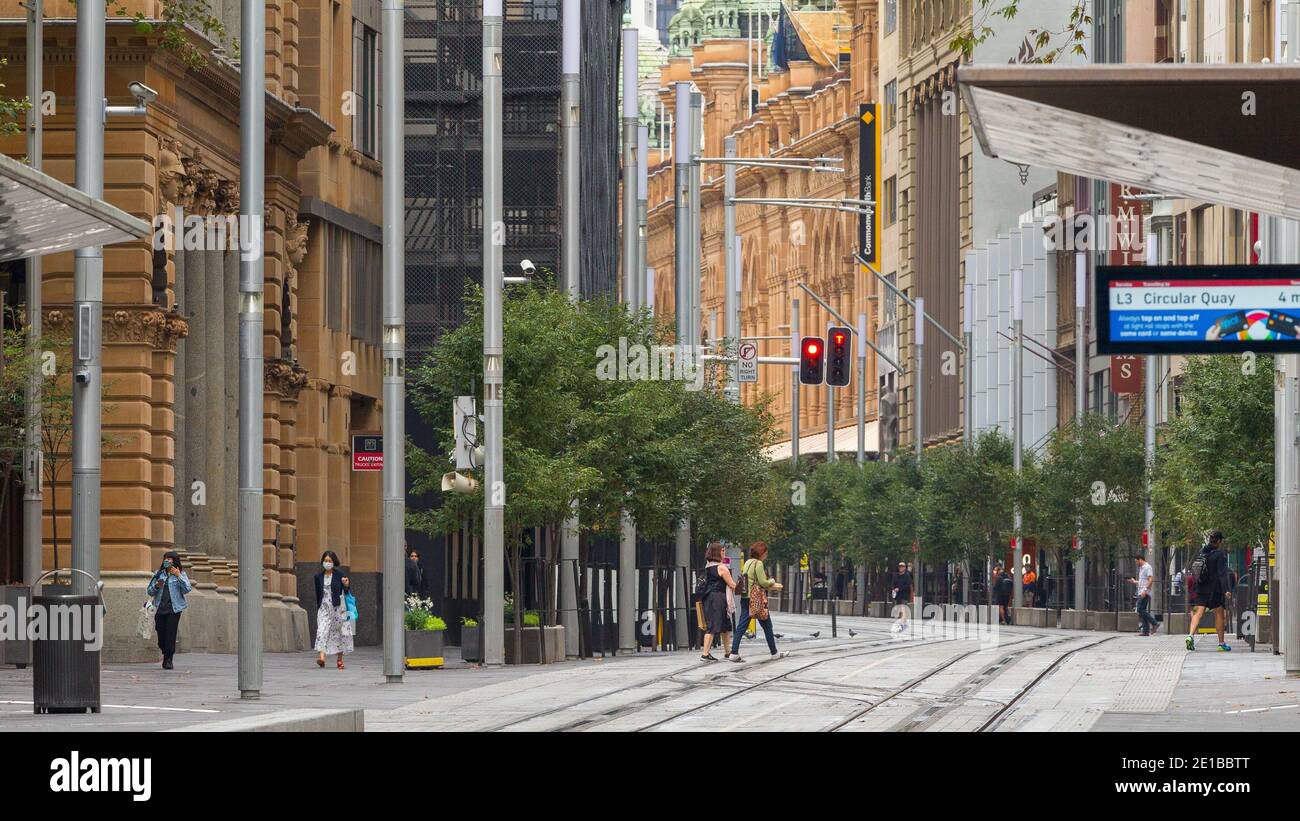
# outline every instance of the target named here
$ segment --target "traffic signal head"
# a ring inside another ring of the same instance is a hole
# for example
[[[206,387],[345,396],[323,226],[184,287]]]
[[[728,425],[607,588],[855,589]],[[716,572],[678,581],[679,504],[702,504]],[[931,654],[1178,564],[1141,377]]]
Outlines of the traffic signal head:
[[[803,337],[800,347],[800,380],[801,384],[818,385],[824,381],[825,359],[825,343],[820,337]]]
[[[834,386],[847,386],[850,382],[852,348],[851,329],[844,327],[831,327],[828,332],[827,346],[828,350],[827,356],[828,360],[826,379],[827,384]]]

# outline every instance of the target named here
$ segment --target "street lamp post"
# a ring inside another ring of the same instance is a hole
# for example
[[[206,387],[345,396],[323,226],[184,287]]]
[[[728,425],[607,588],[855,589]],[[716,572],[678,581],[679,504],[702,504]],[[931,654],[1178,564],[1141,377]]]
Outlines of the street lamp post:
[[[800,369],[798,364],[793,364],[792,369],[791,421],[791,467],[797,467],[799,456],[800,434]],[[791,351],[794,356],[799,356],[800,346],[800,301],[796,296],[791,303]]]
[[[1024,370],[1023,357],[1024,347],[1023,324],[1023,273],[1019,267],[1012,270],[1012,316],[1015,345],[1012,364],[1012,436],[1014,470],[1018,480],[1022,472],[1023,448],[1023,403],[1024,393],[1023,384]],[[1012,574],[1014,582],[1014,608],[1023,607],[1023,542],[1021,534],[1022,513],[1018,500],[1013,510],[1014,568]]]
[[[241,13],[243,60],[241,64],[241,153],[240,208],[243,227],[253,235],[248,238],[252,250],[241,253],[239,321],[240,376],[238,526],[239,589],[238,604],[239,626],[239,688],[243,698],[258,698],[263,678],[262,598],[263,594],[263,385],[264,259],[263,255],[265,106],[265,0],[244,0]]]
[[[1081,426],[1084,418],[1087,392],[1086,378],[1087,372],[1087,334],[1086,330],[1087,312],[1087,263],[1085,252],[1076,252],[1075,257],[1075,414],[1076,429]],[[1075,579],[1075,604],[1078,611],[1086,610],[1086,561],[1083,550],[1081,523],[1076,524]]]
[[[735,289],[737,260],[736,241],[736,219],[734,199],[736,195],[736,164],[729,162],[724,165],[724,301],[726,352],[730,354],[737,350],[739,331],[739,300]],[[734,403],[739,403],[740,393],[738,378],[739,363],[728,363],[725,390],[726,399]],[[734,136],[724,138],[724,156],[730,160],[736,157],[736,140]]]
[[[384,669],[387,682],[401,683],[404,669],[403,596],[403,564],[405,509],[405,402],[404,343],[405,339],[404,254],[405,243],[404,194],[404,0],[384,0],[384,70],[383,107],[384,113],[382,154],[383,170],[383,394],[383,532],[382,555],[384,578]]]
[[[27,278],[26,285],[29,369],[26,389],[23,524],[23,578],[27,585],[35,585],[42,571],[43,498],[41,429],[43,376],[36,364],[39,356],[42,334],[42,257],[35,254],[27,260]],[[42,169],[43,131],[41,100],[43,93],[43,0],[27,0],[28,23],[27,34],[27,96],[31,106],[28,111],[27,152],[29,166],[38,171]]]
[[[638,310],[637,295],[640,273],[638,197],[639,193],[637,65],[638,49],[638,31],[634,26],[623,29],[622,53],[623,91],[623,175],[622,179],[623,229],[623,300],[629,311]],[[631,653],[636,651],[636,522],[625,508],[621,513],[617,595],[618,607],[617,620],[620,653]]]
[[[581,0],[564,0],[562,30],[562,65],[561,84],[562,106],[561,129],[564,173],[562,179],[562,261],[561,270],[563,289],[571,300],[580,298],[580,83],[581,61]],[[561,531],[559,579],[560,619],[564,628],[566,657],[577,657],[581,653],[578,629],[576,575],[575,568],[579,558],[579,527],[578,504],[576,499],[571,502],[571,514],[563,523]]]
[[[692,229],[691,168],[692,144],[689,112],[691,100],[690,82],[677,82],[675,89],[674,175],[675,195],[675,317],[678,348],[676,356],[693,355],[694,349],[690,329],[691,304],[690,291],[692,280],[690,270],[694,256],[691,246]],[[674,572],[675,647],[686,648],[689,643],[687,600],[687,579],[690,561],[690,521],[682,518],[675,527],[674,567],[682,576],[679,580]]]
[[[502,322],[504,225],[502,221],[503,182],[503,81],[502,74],[503,0],[484,0],[483,35],[483,171],[484,193],[483,250],[484,331],[483,354],[485,452],[483,624],[484,661],[488,666],[504,663],[504,610],[503,587],[505,490],[502,473],[503,453],[503,333]]]

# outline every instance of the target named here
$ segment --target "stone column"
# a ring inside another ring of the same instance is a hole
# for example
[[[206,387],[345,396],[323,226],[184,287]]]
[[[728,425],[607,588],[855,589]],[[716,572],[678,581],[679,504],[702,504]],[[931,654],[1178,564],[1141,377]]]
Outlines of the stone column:
[[[186,417],[186,399],[188,392],[186,373],[187,338],[183,337],[177,340],[175,353],[173,357],[173,411],[172,415],[173,447],[173,545],[176,550],[188,550],[187,512],[189,507],[189,487],[187,453],[184,437],[187,430]],[[173,289],[175,296],[174,310],[183,318],[188,316],[188,306],[185,299],[185,254],[179,242],[173,254]]]
[[[206,301],[206,256],[203,251],[188,251],[184,252],[184,291],[188,298],[183,310],[191,328],[185,342],[185,407],[191,411],[184,430],[185,468],[186,472],[182,490],[187,552],[208,553],[213,534],[208,513],[210,501],[205,488],[203,505],[195,504],[195,482],[210,484],[207,469],[207,425],[203,419],[208,405],[208,383],[206,377],[207,322]]]
[[[215,433],[221,437],[224,448],[224,499],[223,532],[235,536],[238,526],[238,437],[237,420],[239,385],[238,363],[239,359],[238,332],[239,294],[239,254],[237,250],[224,254],[223,309],[225,320],[225,331],[223,335],[224,359],[223,408],[224,430]]]
[[[227,529],[226,510],[225,374],[226,364],[225,270],[224,251],[208,249],[202,253],[205,271],[205,368],[207,399],[203,406],[204,422],[202,426],[206,453],[206,473],[204,478],[207,498],[206,537],[209,541],[209,553],[231,557],[235,551],[235,531]]]

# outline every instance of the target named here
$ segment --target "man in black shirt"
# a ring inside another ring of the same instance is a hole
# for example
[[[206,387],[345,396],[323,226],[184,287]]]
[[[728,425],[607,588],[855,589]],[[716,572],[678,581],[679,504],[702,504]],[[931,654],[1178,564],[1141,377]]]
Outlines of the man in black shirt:
[[[1232,647],[1225,642],[1226,603],[1231,601],[1232,585],[1226,554],[1221,547],[1223,536],[1221,532],[1213,531],[1193,566],[1203,565],[1196,584],[1196,605],[1191,621],[1189,633],[1186,640],[1186,648],[1190,651],[1195,650],[1195,637],[1201,620],[1207,609],[1214,611],[1219,651],[1230,651]]]

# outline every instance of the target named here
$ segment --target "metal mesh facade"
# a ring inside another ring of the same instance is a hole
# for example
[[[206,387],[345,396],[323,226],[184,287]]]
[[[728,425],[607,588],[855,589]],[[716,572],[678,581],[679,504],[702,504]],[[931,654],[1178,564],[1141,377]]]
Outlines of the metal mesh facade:
[[[440,334],[462,322],[465,282],[481,282],[483,213],[482,160],[482,29],[480,0],[417,0],[406,4],[406,285],[409,358],[414,365],[427,354]],[[504,34],[504,220],[506,228],[505,267],[511,273],[522,259],[530,259],[540,268],[558,269],[560,251],[559,187],[560,0],[507,0]],[[582,279],[584,294],[613,290],[616,244],[617,115],[615,97],[618,33],[622,2],[584,2],[582,221],[585,247]]]

